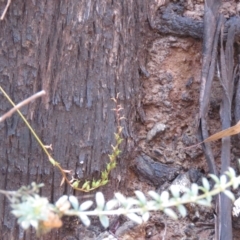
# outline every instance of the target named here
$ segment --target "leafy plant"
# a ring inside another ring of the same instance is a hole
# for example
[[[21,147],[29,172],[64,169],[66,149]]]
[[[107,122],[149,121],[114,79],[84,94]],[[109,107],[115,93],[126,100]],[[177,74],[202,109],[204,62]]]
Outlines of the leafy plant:
[[[172,186],[169,191],[165,191],[160,194],[153,191],[148,192],[148,197],[140,191],[135,191],[135,197],[126,197],[119,193],[115,193],[115,198],[106,202],[104,196],[101,192],[96,193],[95,203],[96,208],[92,210],[93,201],[88,201],[80,203],[75,196],[62,196],[55,204],[49,203],[48,199],[38,195],[39,188],[43,186],[42,184],[38,185],[34,183],[27,187],[23,187],[16,191],[8,191],[0,190],[0,193],[5,194],[11,203],[12,211],[22,228],[26,229],[31,226],[35,228],[38,235],[48,232],[53,228],[58,228],[62,226],[61,216],[77,216],[88,227],[91,223],[90,216],[98,216],[101,223],[105,228],[109,226],[109,215],[125,215],[130,219],[139,224],[148,220],[150,216],[150,211],[162,211],[167,215],[175,219],[178,218],[177,210],[182,217],[187,216],[187,211],[184,205],[190,203],[195,203],[211,207],[212,197],[222,192],[234,201],[234,196],[229,187],[236,189],[240,184],[240,176],[236,176],[234,169],[230,168],[227,172],[219,178],[210,174],[210,176],[215,183],[212,190],[206,177],[202,179],[202,186],[193,183],[190,189],[181,186],[182,195],[179,188]],[[105,170],[101,172],[101,177],[99,180],[85,181],[80,187],[80,181],[71,175],[71,171],[63,169],[58,162],[52,158],[47,149],[52,147],[43,144],[28,122],[18,109],[32,99],[43,95],[44,91],[33,96],[16,105],[12,101],[5,91],[0,86],[0,89],[4,95],[13,106],[12,110],[0,118],[0,122],[11,115],[15,111],[17,111],[42,148],[51,163],[61,171],[63,178],[61,185],[65,181],[73,188],[84,192],[88,192],[108,183],[110,173],[116,166],[118,157],[121,152],[119,146],[123,140],[121,136],[123,128],[120,125],[120,120],[123,118],[120,113],[122,109],[118,102],[118,97],[114,100],[116,104],[115,108],[117,123],[117,131],[115,134],[115,144],[112,148],[112,152],[109,156],[109,161]],[[226,136],[238,133],[239,123],[233,127],[218,133],[204,140],[204,142],[213,141]],[[240,207],[235,205],[232,213],[238,216]],[[68,174],[72,176],[68,179]],[[201,190],[202,194],[198,195]]]
[[[61,196],[55,204],[49,203],[47,199],[38,195],[39,188],[43,186],[33,183],[28,187],[23,187],[17,191],[12,192],[0,190],[0,192],[6,195],[11,202],[12,212],[18,219],[18,223],[26,230],[30,225],[35,228],[38,234],[46,233],[53,228],[58,228],[62,226],[61,216],[78,216],[84,225],[89,226],[91,223],[90,216],[98,216],[101,223],[106,229],[109,225],[109,215],[125,215],[133,221],[139,224],[148,221],[151,211],[161,211],[173,219],[178,219],[177,211],[183,217],[187,216],[187,211],[184,205],[190,203],[194,203],[206,206],[211,207],[212,197],[222,192],[228,196],[233,202],[235,198],[229,187],[236,189],[240,184],[240,176],[236,176],[234,169],[230,168],[227,172],[219,178],[211,173],[209,176],[215,183],[212,189],[210,189],[210,182],[205,178],[202,179],[202,186],[193,183],[190,188],[181,188],[182,194],[180,193],[180,189],[176,187],[171,187],[169,191],[164,191],[160,194],[150,190],[147,197],[142,191],[135,191],[135,197],[126,197],[120,193],[115,193],[115,198],[106,202],[104,195],[100,192],[96,193],[95,198],[95,203],[96,207],[92,209],[94,202],[90,200],[80,203],[75,196]],[[233,214],[239,214],[238,209],[234,209]],[[199,195],[200,190],[202,193]],[[227,176],[229,179],[227,182]]]
[[[114,110],[116,114],[117,126],[117,130],[115,134],[114,132],[116,144],[112,147],[112,151],[109,157],[109,162],[106,166],[106,169],[101,172],[101,178],[97,180],[91,180],[93,181],[86,180],[80,186],[80,180],[73,177],[72,171],[70,170],[63,169],[59,162],[56,161],[51,155],[48,150],[50,148],[51,150],[52,146],[48,146],[44,145],[40,139],[27,120],[19,110],[19,108],[28,103],[32,100],[36,98],[45,94],[44,90],[38,93],[25,100],[17,105],[16,106],[9,96],[3,89],[0,85],[1,91],[14,108],[6,114],[0,118],[0,122],[11,115],[13,112],[17,111],[18,113],[29,129],[38,143],[46,154],[49,160],[52,165],[58,168],[62,175],[62,180],[60,184],[61,186],[65,181],[69,185],[76,190],[84,192],[88,192],[96,189],[107,184],[109,181],[109,176],[112,170],[116,167],[117,163],[117,159],[121,152],[119,147],[123,140],[122,135],[122,131],[123,129],[120,124],[121,119],[125,118],[119,113],[124,109],[118,103],[118,93],[117,97],[112,99],[115,102],[116,106]],[[71,179],[67,178],[69,173]]]

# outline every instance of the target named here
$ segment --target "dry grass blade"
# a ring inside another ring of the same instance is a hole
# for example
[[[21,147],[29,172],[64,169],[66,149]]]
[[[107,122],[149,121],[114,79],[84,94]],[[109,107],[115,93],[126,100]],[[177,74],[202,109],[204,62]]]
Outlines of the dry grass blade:
[[[2,122],[7,118],[9,117],[15,112],[22,107],[29,103],[37,98],[38,98],[46,94],[47,93],[43,90],[39,92],[26,99],[13,107],[13,108],[1,117],[0,118],[0,122]],[[1,87],[0,90],[2,91]]]
[[[0,20],[3,20],[11,3],[11,0],[8,0],[7,4],[1,16]]]
[[[212,135],[203,141],[185,148],[183,149],[189,149],[193,147],[199,146],[201,144],[205,142],[209,142],[218,140],[224,137],[226,137],[238,134],[239,132],[240,134],[240,121],[235,125],[222,131],[216,133]]]
[[[231,127],[217,133],[212,135],[206,139],[205,138],[204,142],[208,142],[213,141],[220,139],[224,137],[226,137],[238,134],[239,132],[240,134],[240,120],[237,124]]]

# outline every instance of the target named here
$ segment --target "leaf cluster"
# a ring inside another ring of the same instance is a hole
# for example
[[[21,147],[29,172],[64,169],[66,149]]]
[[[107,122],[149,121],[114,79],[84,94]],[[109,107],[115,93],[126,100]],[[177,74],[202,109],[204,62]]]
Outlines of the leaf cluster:
[[[114,110],[116,115],[117,125],[117,131],[118,132],[114,133],[116,142],[114,146],[112,146],[112,151],[109,157],[109,162],[106,166],[106,169],[101,172],[101,178],[97,180],[93,179],[93,181],[85,180],[82,184],[79,179],[75,179],[72,174],[72,170],[66,170],[61,167],[60,163],[55,160],[51,155],[48,150],[49,148],[52,149],[52,145],[48,146],[44,145],[25,117],[23,115],[18,109],[22,106],[27,102],[27,103],[34,98],[38,97],[42,94],[45,94],[45,91],[43,91],[30,97],[30,98],[25,100],[21,103],[17,105],[12,101],[8,94],[7,94],[0,85],[0,90],[11,104],[13,107],[12,111],[17,111],[20,116],[43,150],[48,157],[49,162],[55,167],[58,168],[62,175],[62,180],[60,186],[65,182],[69,185],[76,190],[84,192],[88,192],[96,189],[107,184],[109,181],[109,177],[112,170],[116,167],[117,163],[117,159],[121,153],[120,146],[123,140],[122,135],[122,131],[123,129],[120,124],[120,120],[124,118],[119,112],[124,109],[118,103],[118,99],[119,93],[117,97],[112,99],[116,104],[116,108],[112,110]],[[68,177],[69,173],[72,176],[70,181]],[[8,113],[4,115],[10,115]],[[1,117],[0,120],[1,121]]]
[[[193,183],[190,188],[182,188],[183,194],[177,186],[172,186],[169,191],[163,191],[160,195],[154,191],[149,191],[147,197],[142,191],[135,191],[135,197],[126,197],[120,193],[115,193],[115,197],[107,202],[101,192],[96,193],[95,198],[95,203],[90,200],[80,203],[78,199],[74,196],[63,196],[54,204],[50,204],[46,198],[40,197],[37,193],[40,186],[34,183],[28,187],[24,187],[15,192],[0,191],[8,197],[11,203],[12,212],[18,219],[18,223],[25,229],[32,226],[40,233],[44,233],[55,227],[61,227],[62,223],[60,219],[63,215],[70,216],[78,216],[84,225],[89,226],[91,223],[90,216],[98,216],[103,227],[107,228],[109,225],[109,216],[114,215],[125,215],[133,221],[139,224],[148,221],[151,211],[162,211],[171,218],[176,219],[180,216],[185,217],[187,214],[186,204],[190,203],[194,203],[210,207],[212,201],[212,197],[222,192],[228,196],[232,201],[236,200],[233,194],[229,189],[231,187],[235,190],[240,184],[240,176],[236,176],[234,169],[230,168],[227,172],[219,178],[217,176],[210,174],[210,178],[214,181],[214,185],[211,189],[208,178],[202,178],[202,186]],[[236,210],[232,213],[236,214]]]

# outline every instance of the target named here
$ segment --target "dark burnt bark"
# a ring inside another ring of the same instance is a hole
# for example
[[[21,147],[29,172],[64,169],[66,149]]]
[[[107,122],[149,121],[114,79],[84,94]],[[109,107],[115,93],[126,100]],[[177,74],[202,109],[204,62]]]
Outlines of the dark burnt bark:
[[[133,130],[135,118],[138,113],[141,122],[145,122],[145,115],[139,100],[140,93],[139,72],[147,78],[149,74],[145,68],[146,55],[144,52],[149,38],[159,37],[159,33],[204,39],[205,48],[203,52],[205,68],[203,74],[204,80],[213,78],[218,41],[217,20],[215,13],[213,22],[209,19],[204,22],[182,17],[183,7],[178,4],[169,4],[158,9],[155,0],[125,0],[121,1],[99,0],[45,1],[13,0],[4,20],[0,22],[0,84],[16,103],[42,89],[46,90],[47,96],[32,103],[21,109],[45,144],[53,144],[53,156],[64,168],[74,170],[77,178],[84,179],[96,178],[106,165],[114,138],[113,134],[116,129],[116,120],[113,110],[114,102],[110,100],[120,92],[120,102],[123,106],[126,119],[123,121],[125,142],[122,146],[124,153],[119,161],[117,169],[112,173],[110,185],[103,189],[107,198],[118,188],[120,179],[120,186],[125,187],[125,174],[130,163],[128,157],[135,143]],[[1,162],[0,189],[14,190],[33,181],[46,183],[41,193],[53,201],[63,194],[71,194],[82,195],[65,186],[60,188],[61,176],[59,172],[51,166],[46,157],[27,128],[18,115],[14,114],[11,118],[0,124],[0,133],[1,137],[0,156]],[[0,194],[0,239],[36,239],[34,231],[23,232],[11,214],[9,205],[4,197]],[[238,42],[240,38],[239,18],[235,17],[226,21],[224,30],[225,34],[223,38],[227,39],[228,30],[232,24],[236,24],[234,41]],[[136,160],[138,169],[141,174],[150,166],[150,174],[153,168],[159,170],[159,165],[150,161],[143,162],[143,157]],[[158,186],[159,182],[157,178],[159,174],[168,180],[161,170],[165,167],[172,173],[171,178],[179,169],[161,165],[160,171],[156,171],[156,178],[148,180]],[[66,232],[56,229],[42,239],[65,239]],[[9,109],[10,105],[0,93],[0,111],[1,115]],[[211,171],[217,173],[212,156],[208,153]],[[201,106],[200,119],[207,113],[207,98],[206,103]],[[148,23],[158,34],[154,34],[144,31],[149,29]],[[7,1],[0,3],[0,10],[3,11]],[[209,0],[208,2],[219,5],[218,1]],[[70,232],[71,237],[79,238],[75,233]],[[207,129],[207,121],[200,127]],[[206,24],[209,20],[212,24],[210,29]],[[218,8],[212,6],[216,12]],[[210,88],[205,95],[209,94]]]
[[[220,113],[222,122],[222,129],[229,128],[231,126],[232,114],[231,110],[232,108],[232,102],[234,90],[234,82],[236,78],[237,67],[234,68],[234,41],[235,27],[234,23],[229,30],[226,45],[224,50],[223,42],[223,38],[221,42],[220,61],[221,75],[220,80],[223,87],[223,97],[221,109]],[[232,202],[223,192],[220,196],[220,206],[221,210],[220,214],[220,221],[221,225],[220,234],[220,239],[233,239],[232,230]],[[222,139],[221,165],[221,174],[223,174],[227,171],[230,166],[231,160],[231,144],[230,137],[226,137]]]
[[[43,1],[17,0],[12,2],[4,20],[0,22],[0,84],[16,103],[42,89],[47,92],[47,96],[24,107],[22,111],[45,144],[53,144],[53,156],[64,168],[74,170],[79,179],[86,179],[99,176],[99,172],[105,168],[114,138],[113,134],[116,130],[115,114],[112,110],[115,106],[112,100],[119,93],[120,103],[124,109],[125,120],[123,121],[125,144],[121,147],[126,151],[120,158],[117,169],[112,174],[111,182],[106,189],[111,195],[118,181],[116,176],[120,175],[124,185],[124,174],[128,166],[126,157],[133,144],[132,120],[135,116],[135,107],[138,100],[139,91],[138,54],[140,43],[140,23],[146,21],[146,1],[110,1],[88,0],[80,1],[76,0],[70,1]],[[74,192],[68,187],[59,187],[61,176],[57,170],[53,168],[29,131],[17,114],[0,125],[1,144],[0,149],[1,166],[0,189],[14,190],[33,181],[46,183],[41,193],[54,201],[64,193],[70,194]],[[30,231],[25,233],[18,227],[14,218],[10,213],[10,208],[4,197],[0,196],[1,239],[35,239]],[[0,113],[2,114],[10,108],[10,103],[0,94]],[[62,235],[54,231],[43,239],[62,239]],[[0,4],[1,11],[4,9],[6,2]]]
[[[155,17],[151,19],[151,26],[155,29],[162,34],[167,34],[176,35],[184,37],[189,36],[198,39],[204,39],[204,34],[205,22],[201,20],[197,20],[189,17],[184,17],[183,14],[184,10],[184,6],[180,3],[172,3],[165,6],[161,7]],[[240,42],[240,20],[239,16],[234,16],[229,19],[225,22],[224,29],[224,41],[227,37],[228,30],[233,24],[236,25],[235,34],[235,42]],[[215,6],[214,7],[217,11],[218,8],[214,2]],[[208,22],[208,28],[212,23]],[[217,1],[219,5],[221,1]],[[210,8],[210,4],[208,8]]]
[[[154,160],[149,157],[149,156],[143,154],[140,156],[136,157],[135,161],[134,162],[133,169],[136,173],[139,178],[157,187],[159,187],[165,183],[167,181],[173,181],[177,176],[180,173],[181,167],[177,166],[173,166],[154,161]]]

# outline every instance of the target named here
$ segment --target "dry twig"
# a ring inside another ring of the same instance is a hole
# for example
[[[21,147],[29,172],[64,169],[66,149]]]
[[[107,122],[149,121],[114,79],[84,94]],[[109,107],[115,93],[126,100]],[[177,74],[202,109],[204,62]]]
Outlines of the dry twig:
[[[7,4],[4,10],[0,19],[1,20],[3,20],[11,3],[11,0],[8,0]]]
[[[46,94],[47,93],[43,90],[39,92],[24,100],[18,104],[9,111],[6,113],[1,117],[0,118],[0,122],[4,121],[5,119],[9,117],[16,111],[25,105],[39,97],[40,97]]]

